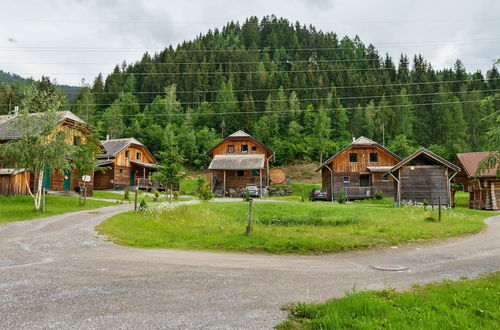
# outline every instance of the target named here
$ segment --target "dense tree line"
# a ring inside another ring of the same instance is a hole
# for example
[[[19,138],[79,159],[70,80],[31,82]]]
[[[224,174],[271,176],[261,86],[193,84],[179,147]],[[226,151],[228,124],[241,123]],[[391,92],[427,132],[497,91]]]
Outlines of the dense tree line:
[[[143,142],[156,154],[173,145],[180,149],[189,166],[204,167],[208,160],[204,153],[222,137],[238,129],[243,129],[273,149],[280,164],[298,160],[321,160],[348,144],[353,137],[365,136],[387,145],[403,157],[419,146],[425,146],[449,159],[459,152],[484,150],[487,146],[485,133],[493,123],[485,119],[500,108],[500,75],[495,65],[484,75],[480,72],[468,73],[459,59],[451,69],[435,70],[421,55],[410,59],[402,54],[397,63],[389,55],[380,55],[373,45],[365,45],[359,38],[339,37],[334,33],[327,33],[271,16],[260,20],[255,17],[249,18],[242,24],[230,23],[220,30],[209,31],[195,39],[152,55],[147,53],[136,63],[119,65],[106,77],[99,75],[91,85],[81,88],[71,105],[74,112],[90,123],[103,122],[104,132],[114,138],[133,136]]]

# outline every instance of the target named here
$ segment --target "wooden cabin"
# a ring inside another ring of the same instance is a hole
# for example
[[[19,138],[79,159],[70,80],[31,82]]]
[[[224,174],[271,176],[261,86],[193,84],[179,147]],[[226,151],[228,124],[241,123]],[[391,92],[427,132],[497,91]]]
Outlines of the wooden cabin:
[[[489,152],[473,152],[471,153],[460,153],[456,155],[455,164],[461,168],[461,172],[454,178],[454,182],[458,182],[463,184],[464,191],[469,193],[469,208],[475,209],[496,210],[500,210],[500,179],[496,174],[496,169],[489,169],[476,176],[476,173],[479,163],[488,156]]]
[[[35,191],[36,188],[37,174],[30,173],[22,169],[2,168],[0,165],[0,195],[20,195],[29,193],[26,181],[29,182],[30,191]],[[67,144],[76,145],[80,143],[86,143],[86,137],[89,132],[88,126],[85,122],[70,111],[58,112],[59,120],[53,131],[65,130],[67,134]],[[74,192],[79,189],[81,177],[77,177],[75,170],[62,172],[56,169],[48,169],[44,172],[43,183],[43,188],[48,190]],[[16,124],[17,115],[2,115],[0,118],[0,143],[7,143],[22,138],[23,131]],[[91,197],[93,189],[93,174],[89,173],[91,181],[87,183],[87,195]],[[33,113],[29,115],[34,118],[34,123],[36,123],[36,118],[44,113]]]
[[[393,180],[386,172],[401,160],[398,156],[383,146],[365,137],[360,137],[323,163],[316,171],[321,171],[322,177],[322,188],[326,191],[329,200],[333,200],[337,199],[341,190],[345,192],[346,199],[351,200],[373,198],[376,191],[380,191],[386,196],[392,196],[394,189]]]
[[[217,195],[226,196],[226,195],[237,196],[241,196],[241,189],[248,184],[254,184],[258,186],[261,194],[263,193],[263,188],[269,186],[269,162],[274,159],[274,155],[273,151],[251,136],[243,131],[239,130],[224,139],[205,153],[212,158],[209,168],[210,174],[209,181],[213,192]]]
[[[394,198],[397,205],[405,203],[423,203],[426,199],[430,205],[440,205],[453,206],[453,201],[451,189],[451,181],[460,170],[458,166],[448,161],[434,153],[424,148],[421,148],[391,168],[387,173],[394,178]]]
[[[108,139],[100,142],[106,153],[97,156],[98,160],[97,165],[104,168],[104,171],[95,171],[95,189],[126,189],[138,186],[140,188],[153,188],[158,189],[163,187],[158,186],[154,181],[149,179],[150,174],[156,170],[156,161],[154,157],[144,145],[134,138],[125,138],[121,139]]]

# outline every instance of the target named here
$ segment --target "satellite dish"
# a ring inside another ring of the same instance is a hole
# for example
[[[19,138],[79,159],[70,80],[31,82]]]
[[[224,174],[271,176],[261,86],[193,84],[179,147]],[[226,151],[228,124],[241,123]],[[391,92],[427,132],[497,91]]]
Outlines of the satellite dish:
[[[87,175],[83,175],[81,179],[82,179],[82,181],[87,183],[91,181],[91,176]]]

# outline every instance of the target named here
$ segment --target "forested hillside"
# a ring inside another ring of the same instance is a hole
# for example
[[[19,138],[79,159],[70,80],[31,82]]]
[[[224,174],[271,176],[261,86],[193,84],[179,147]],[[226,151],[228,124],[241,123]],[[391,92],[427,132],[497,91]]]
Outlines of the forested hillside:
[[[190,166],[203,167],[208,162],[204,152],[222,137],[238,129],[243,129],[275,150],[278,163],[286,163],[296,160],[320,160],[331,155],[350,142],[353,136],[365,136],[387,145],[402,157],[422,145],[450,159],[458,152],[485,150],[487,144],[485,132],[491,124],[487,117],[500,107],[500,74],[494,66],[485,74],[467,72],[459,59],[451,69],[435,70],[422,56],[393,58],[378,52],[375,45],[365,45],[360,38],[341,37],[332,32],[324,32],[270,16],[259,20],[253,16],[243,24],[230,23],[221,30],[209,31],[195,39],[152,55],[147,53],[136,64],[120,64],[106,77],[98,76],[92,85],[81,89],[71,109],[84,119],[94,124],[103,123],[103,135],[108,134],[114,138],[133,136],[147,145],[154,153],[177,144]]]

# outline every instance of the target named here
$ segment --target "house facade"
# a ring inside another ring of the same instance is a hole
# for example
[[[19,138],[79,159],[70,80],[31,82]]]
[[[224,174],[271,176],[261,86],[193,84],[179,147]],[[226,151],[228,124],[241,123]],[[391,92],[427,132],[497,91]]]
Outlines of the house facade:
[[[0,195],[20,195],[29,193],[28,186],[25,181],[28,181],[30,190],[35,192],[36,188],[35,182],[38,180],[38,175],[21,169],[14,169],[3,166],[0,161],[0,191]],[[80,143],[86,143],[86,137],[89,132],[88,126],[85,122],[70,111],[58,112],[59,119],[53,131],[64,130],[66,134],[66,142],[71,145],[76,145]],[[47,168],[43,175],[43,188],[55,191],[75,191],[79,189],[81,178],[77,176],[74,170],[72,171],[67,170],[62,172],[57,169],[51,169]],[[2,115],[0,118],[0,144],[15,140],[22,138],[23,133],[16,123],[16,115]],[[94,181],[92,173],[89,173],[91,181],[87,183],[87,196],[92,195]],[[43,115],[43,113],[33,113],[29,115],[34,118]]]
[[[241,130],[238,130],[224,139],[205,153],[212,159],[209,169],[209,181],[213,192],[222,196],[237,196],[241,195],[241,189],[248,184],[254,184],[258,186],[262,195],[263,188],[269,186],[269,162],[275,159],[273,151],[257,140]]]
[[[126,189],[137,186],[140,188],[158,188],[153,181],[149,179],[149,175],[156,170],[156,160],[146,147],[134,138],[125,138],[121,139],[108,139],[100,142],[105,151],[105,154],[98,155],[97,165],[103,168],[103,171],[95,171],[95,189]]]
[[[392,196],[394,189],[393,179],[386,172],[401,160],[398,156],[383,146],[365,137],[360,137],[336,154],[331,157],[319,167],[316,171],[321,171],[322,179],[322,188],[326,191],[329,200],[334,200],[338,198],[340,191],[344,191],[346,198],[350,200],[373,198],[376,191],[380,191],[386,196]]]
[[[454,178],[454,182],[462,183],[464,191],[469,193],[469,208],[475,209],[500,210],[500,179],[496,175],[496,169],[491,169],[481,172],[478,176],[476,173],[479,163],[488,156],[489,152],[474,152],[470,153],[460,153],[456,155],[455,164],[461,168],[461,172]]]
[[[424,148],[421,148],[391,168],[387,173],[394,178],[394,200],[397,205],[404,203],[422,203],[426,200],[430,204],[435,205],[439,204],[449,206],[453,206],[453,198],[451,188],[451,180],[457,175],[460,170],[458,166],[448,161],[436,154]]]

